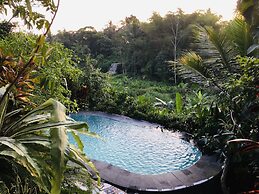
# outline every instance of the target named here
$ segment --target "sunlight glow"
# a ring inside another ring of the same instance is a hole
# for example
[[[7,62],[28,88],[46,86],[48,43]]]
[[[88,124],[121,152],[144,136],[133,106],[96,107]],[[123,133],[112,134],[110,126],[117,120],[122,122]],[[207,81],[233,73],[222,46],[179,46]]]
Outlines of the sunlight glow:
[[[180,8],[186,13],[191,13],[197,10],[206,10],[210,8],[212,12],[222,16],[224,20],[229,20],[233,18],[237,0],[191,0],[136,0],[108,0],[110,1],[98,0],[91,1],[83,0],[62,0],[60,8],[57,17],[52,28],[52,32],[55,33],[59,30],[77,30],[80,28],[87,26],[92,26],[98,30],[102,30],[107,25],[110,20],[116,25],[127,16],[134,15],[141,21],[147,21],[151,16],[153,12],[158,12],[162,16],[163,16],[170,11],[173,12]]]

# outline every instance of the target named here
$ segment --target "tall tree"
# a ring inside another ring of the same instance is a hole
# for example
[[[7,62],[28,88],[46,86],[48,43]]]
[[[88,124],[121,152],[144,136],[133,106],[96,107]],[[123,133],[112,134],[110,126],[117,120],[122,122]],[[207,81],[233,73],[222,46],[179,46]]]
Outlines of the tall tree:
[[[35,25],[39,30],[43,27],[48,28],[49,24],[50,25],[49,21],[47,17],[48,14],[53,14],[55,13],[57,8],[56,3],[55,1],[51,0],[35,0],[31,1],[27,0],[3,0],[1,1],[0,2],[0,12],[3,13],[7,14],[7,13],[11,12],[12,17],[10,18],[9,22],[14,18],[20,18],[24,23],[27,27],[31,28]],[[43,12],[39,12],[40,8],[38,7],[43,8]]]
[[[182,10],[180,8],[176,13],[168,14],[167,17],[171,22],[171,24],[172,40],[171,40],[173,47],[173,53],[174,79],[174,83],[177,84],[177,64],[179,52],[181,48],[180,45],[183,40],[188,33],[188,29],[184,28],[183,24],[184,14]]]

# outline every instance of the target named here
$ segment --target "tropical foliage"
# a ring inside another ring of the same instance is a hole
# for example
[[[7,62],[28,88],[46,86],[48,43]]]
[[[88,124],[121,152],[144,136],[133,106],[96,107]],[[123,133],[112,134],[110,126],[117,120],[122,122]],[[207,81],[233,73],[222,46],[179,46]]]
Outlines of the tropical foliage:
[[[259,172],[254,169],[258,168],[258,161],[256,160],[258,152],[258,123],[259,100],[258,97],[258,75],[259,65],[257,50],[257,35],[254,34],[255,30],[253,23],[246,18],[247,22],[239,15],[223,29],[218,31],[206,27],[199,30],[199,35],[196,43],[199,48],[196,53],[190,52],[181,57],[180,61],[182,73],[181,75],[187,79],[209,85],[212,93],[217,94],[219,98],[215,101],[217,113],[210,122],[216,124],[217,129],[207,134],[205,143],[212,146],[213,151],[216,147],[222,149],[226,143],[224,172],[222,176],[222,188],[224,193],[235,193],[246,190],[256,191],[256,187],[257,181],[256,177]],[[256,5],[255,1],[238,1],[238,9],[243,9],[246,4],[248,10],[256,9]],[[249,166],[254,170],[243,169],[243,165]],[[250,11],[250,17],[255,16]],[[232,177],[239,177],[237,180]],[[247,177],[242,180],[240,177]],[[241,10],[242,15],[244,10]]]
[[[205,153],[218,153],[226,158],[222,181],[223,192],[238,192],[245,189],[253,191],[253,183],[259,165],[257,160],[258,146],[259,75],[258,46],[258,1],[251,0],[237,1],[237,16],[231,22],[224,22],[209,10],[186,14],[180,9],[175,12],[170,12],[163,17],[154,12],[148,22],[142,22],[134,15],[127,16],[118,27],[110,21],[104,31],[97,31],[92,27],[88,26],[73,32],[62,31],[53,36],[49,35],[46,44],[45,40],[58,8],[59,1],[41,0],[30,1],[26,0],[5,0],[0,2],[0,13],[12,12],[10,20],[0,22],[0,100],[0,165],[4,167],[0,171],[0,192],[5,193],[24,192],[61,193],[83,192],[75,186],[75,179],[86,177],[86,183],[91,193],[93,185],[86,169],[81,170],[87,166],[95,169],[91,162],[82,152],[84,146],[77,133],[91,135],[85,123],[77,123],[67,117],[65,108],[58,100],[68,107],[68,111],[76,111],[78,107],[87,110],[97,110],[125,115],[136,118],[158,123],[169,129],[187,132],[195,139],[198,146]],[[38,37],[30,34],[12,33],[14,25],[9,22],[18,17],[29,27],[46,28],[45,34]],[[113,62],[118,64],[117,72],[123,75],[111,76],[105,73]],[[244,186],[232,177],[249,177],[250,182]],[[67,132],[77,141],[77,147],[68,143]],[[52,20],[40,12],[39,5],[43,10],[52,14]],[[238,182],[239,187],[235,189],[229,187]],[[67,166],[72,160],[77,166]],[[249,170],[242,167],[249,165]]]
[[[35,62],[32,68],[38,69],[31,74],[30,73],[30,78],[26,82],[26,86],[30,88],[30,95],[29,99],[32,104],[40,104],[50,98],[54,98],[58,100],[68,107],[70,111],[76,110],[77,104],[70,100],[71,93],[68,87],[68,82],[75,83],[78,79],[82,72],[76,66],[73,52],[71,50],[64,48],[64,46],[59,43],[53,43],[51,44],[45,43],[40,51],[37,55],[34,60]],[[21,33],[12,33],[5,37],[0,40],[0,47],[5,49],[2,51],[2,55],[7,55],[12,52],[17,57],[9,56],[4,57],[9,58],[4,64],[5,71],[2,71],[2,73],[6,72],[5,78],[11,81],[22,66],[22,60],[28,60],[30,56],[31,52],[31,48],[34,48],[37,37],[33,35],[28,35]],[[16,64],[14,60],[16,58],[20,58],[20,64]],[[24,95],[19,98],[25,97]],[[25,100],[28,101],[28,98]]]
[[[172,59],[176,60],[184,50],[188,50],[192,43],[194,35],[193,30],[195,25],[210,26],[217,28],[220,17],[214,14],[209,10],[202,12],[195,12],[191,14],[185,14],[180,8],[176,13],[169,12],[166,16],[162,17],[157,13],[155,13],[150,17],[149,22],[140,22],[138,18],[132,15],[126,18],[121,22],[121,26],[116,26],[111,21],[103,31],[97,31],[91,27],[82,28],[77,31],[71,32],[63,31],[52,37],[51,40],[61,41],[67,48],[74,50],[76,54],[82,58],[82,56],[90,55],[98,61],[97,65],[103,72],[107,72],[112,63],[121,63],[121,71],[131,76],[141,76],[139,77],[160,81],[168,81],[176,72],[170,71],[170,64],[165,62]]]
[[[24,23],[27,27],[31,28],[36,26],[39,29],[45,28],[49,28],[50,24],[50,19],[46,17],[49,14],[53,15],[56,13],[58,6],[59,1],[58,1],[57,5],[55,1],[49,0],[36,0],[32,2],[27,0],[2,0],[0,3],[0,12],[5,14],[6,15],[11,15],[9,22],[14,18],[20,18]],[[43,10],[43,12],[38,11],[40,6]]]
[[[61,185],[66,164],[68,160],[77,161],[77,163],[84,167],[88,163],[92,165],[89,160],[85,159],[85,156],[74,147],[68,143],[66,132],[70,131],[76,135],[77,131],[73,131],[76,129],[81,128],[80,132],[88,134],[87,125],[70,121],[66,119],[64,106],[58,102],[53,100],[49,100],[40,106],[25,114],[21,114],[22,110],[20,109],[9,112],[6,111],[7,107],[7,101],[1,103],[1,112],[6,114],[1,114],[1,136],[0,140],[1,148],[1,165],[6,167],[1,170],[1,180],[11,189],[11,183],[15,182],[15,176],[9,176],[17,174],[20,176],[31,177],[30,181],[32,181],[42,190],[48,193],[60,193]]]
[[[35,192],[56,194],[61,193],[62,185],[67,164],[70,161],[86,169],[86,175],[89,167],[96,171],[95,167],[82,151],[84,146],[77,133],[95,136],[88,131],[88,127],[86,123],[79,123],[72,120],[66,116],[66,109],[60,102],[50,99],[42,104],[34,108],[29,108],[30,98],[35,91],[45,89],[65,78],[74,78],[71,74],[80,72],[71,65],[72,55],[59,44],[54,45],[54,52],[50,54],[52,50],[49,45],[44,45],[44,41],[52,21],[48,22],[45,18],[32,10],[31,1],[1,1],[2,5],[1,9],[5,11],[5,6],[11,7],[15,16],[22,18],[28,25],[35,24],[41,29],[43,25],[47,28],[45,34],[41,35],[36,39],[35,37],[22,34],[14,34],[7,37],[2,37],[1,42],[1,49],[0,100],[0,162],[2,167],[0,174],[0,188],[4,193],[15,192],[30,193]],[[51,10],[55,16],[57,9],[53,1],[34,1],[44,7]],[[68,131],[77,143],[77,147],[68,143]],[[46,76],[51,69],[55,69],[54,77]],[[71,67],[67,70],[68,74],[63,76],[62,68],[66,68]],[[44,71],[44,65],[47,65],[48,69]],[[55,96],[52,91],[50,95]],[[65,89],[62,92],[58,91],[62,95]]]

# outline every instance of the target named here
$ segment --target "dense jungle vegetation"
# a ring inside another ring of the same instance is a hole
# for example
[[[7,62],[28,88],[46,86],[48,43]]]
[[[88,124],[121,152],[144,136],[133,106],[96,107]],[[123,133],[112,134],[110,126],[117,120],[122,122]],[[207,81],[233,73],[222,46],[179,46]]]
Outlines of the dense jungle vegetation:
[[[186,131],[196,136],[204,142],[204,150],[211,152],[223,147],[214,136],[221,134],[228,134],[232,137],[253,138],[257,139],[258,124],[257,109],[258,59],[257,40],[255,24],[250,22],[239,13],[231,22],[220,21],[220,16],[215,15],[209,10],[186,14],[180,8],[177,12],[169,13],[163,17],[157,13],[153,13],[148,22],[141,22],[133,15],[127,17],[121,22],[121,26],[114,26],[111,21],[103,31],[97,31],[91,27],[87,27],[71,32],[63,31],[54,36],[49,37],[49,42],[60,42],[67,48],[73,50],[80,60],[78,67],[87,75],[80,78],[81,85],[71,85],[72,99],[76,99],[80,107],[84,109],[98,110],[127,115],[136,118],[157,122],[172,130]],[[110,76],[101,72],[107,72],[112,63],[119,63],[118,70],[119,76]]]
[[[46,33],[40,36],[14,31],[15,25],[12,20],[0,22],[0,100],[0,165],[5,167],[0,169],[0,193],[18,193],[26,189],[25,193],[70,193],[70,188],[75,190],[73,175],[67,176],[77,168],[69,163],[73,162],[85,168],[85,163],[95,170],[94,166],[82,152],[83,145],[77,133],[82,133],[95,136],[89,132],[86,124],[78,123],[66,118],[65,113],[81,110],[92,110],[120,114],[161,124],[169,130],[185,132],[196,141],[199,148],[206,154],[217,154],[226,160],[222,178],[222,189],[224,193],[232,193],[248,190],[255,191],[258,173],[259,107],[259,2],[255,0],[247,1],[238,0],[236,17],[229,21],[222,21],[221,17],[208,10],[186,14],[180,9],[175,12],[170,12],[164,16],[154,13],[147,22],[143,22],[133,15],[124,18],[118,27],[110,21],[104,30],[98,31],[89,26],[73,31],[61,31],[54,35],[48,32],[59,6],[50,0],[35,0],[35,3],[49,11],[54,16],[50,22],[44,15],[33,10],[30,1],[0,1],[1,12],[13,10],[13,17],[20,17],[28,27],[35,26],[40,29],[45,29]],[[71,132],[78,144],[77,148],[69,144],[66,132]],[[82,176],[86,176],[90,194],[93,184],[86,170],[82,170]],[[117,73],[113,75],[107,73],[113,63],[118,64]],[[239,176],[249,177],[250,183],[241,184]]]

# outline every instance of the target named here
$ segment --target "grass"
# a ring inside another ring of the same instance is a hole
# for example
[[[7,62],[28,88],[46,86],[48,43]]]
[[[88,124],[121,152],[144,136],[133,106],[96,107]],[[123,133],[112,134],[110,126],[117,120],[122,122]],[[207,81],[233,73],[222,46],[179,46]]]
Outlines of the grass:
[[[153,81],[143,80],[139,78],[130,78],[126,76],[122,75],[118,75],[114,76],[110,76],[110,85],[118,91],[122,91],[127,93],[128,95],[136,97],[140,96],[144,96],[150,100],[151,102],[155,102],[156,100],[155,99],[156,97],[161,99],[164,101],[168,101],[172,100],[175,96],[175,93],[180,90],[179,89],[178,87],[169,85],[165,83]]]

